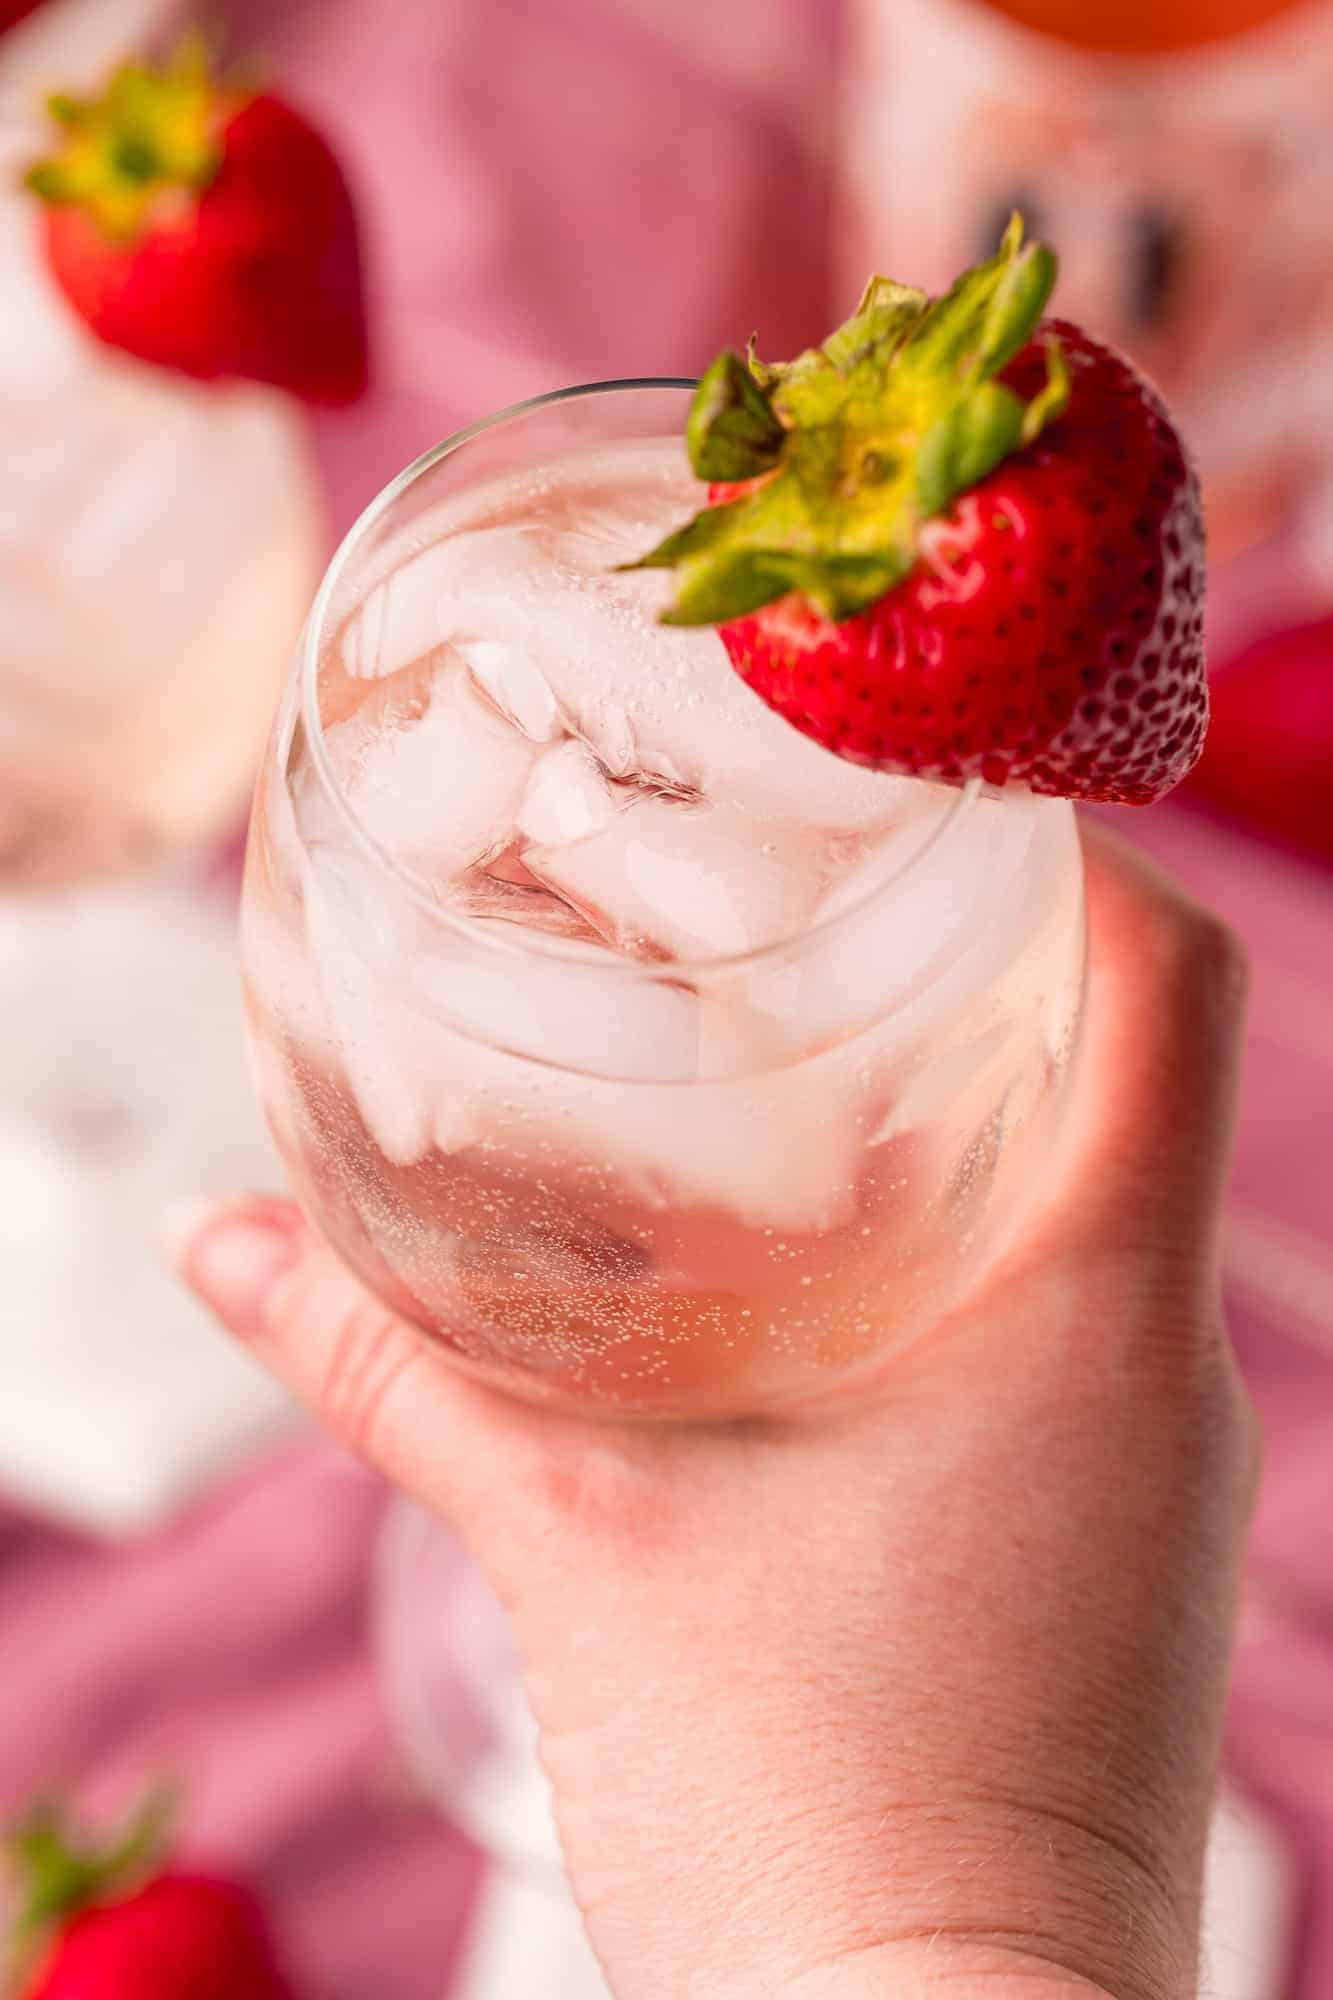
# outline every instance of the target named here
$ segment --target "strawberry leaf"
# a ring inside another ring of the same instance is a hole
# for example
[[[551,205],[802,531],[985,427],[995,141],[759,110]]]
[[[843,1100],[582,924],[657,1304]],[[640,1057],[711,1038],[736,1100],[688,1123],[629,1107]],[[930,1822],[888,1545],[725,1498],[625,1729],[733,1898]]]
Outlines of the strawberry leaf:
[[[19,1976],[51,1934],[78,1911],[96,1902],[118,1899],[136,1889],[157,1866],[177,1815],[176,1793],[163,1787],[150,1793],[117,1836],[107,1846],[93,1846],[78,1840],[62,1807],[50,1801],[40,1802],[0,1840],[0,1855],[18,1887],[18,1911],[8,1939],[8,1968]]]
[[[940,300],[880,277],[872,278],[853,316],[824,343],[786,364],[764,364],[751,345],[745,360],[728,350],[700,382],[686,430],[691,465],[700,479],[727,484],[758,481],[748,492],[710,506],[630,567],[670,568],[677,574],[677,591],[662,620],[675,624],[725,623],[797,590],[834,622],[865,609],[908,576],[918,559],[920,528],[1057,418],[1069,400],[1069,375],[1056,343],[1047,343],[1047,383],[1028,404],[995,377],[1032,338],[1055,281],[1056,259],[1043,244],[1024,245],[1021,219],[1014,216],[994,257],[964,274]]]
[[[148,225],[160,201],[180,190],[202,191],[215,177],[221,164],[220,128],[235,109],[236,97],[212,81],[208,46],[197,36],[188,36],[168,62],[157,68],[132,60],[119,65],[99,96],[83,100],[61,92],[47,99],[47,111],[63,140],[54,153],[32,164],[23,179],[27,188],[46,203],[84,207],[109,241],[132,241]]]
[[[1017,448],[1023,435],[1024,407],[1008,388],[988,381],[947,410],[920,442],[917,458],[917,499],[923,517],[939,515],[954,496],[979,482],[985,475]]]
[[[779,462],[784,432],[769,400],[741,357],[729,350],[719,356],[700,381],[687,423],[687,448],[697,476],[714,482],[742,482],[772,469]]]

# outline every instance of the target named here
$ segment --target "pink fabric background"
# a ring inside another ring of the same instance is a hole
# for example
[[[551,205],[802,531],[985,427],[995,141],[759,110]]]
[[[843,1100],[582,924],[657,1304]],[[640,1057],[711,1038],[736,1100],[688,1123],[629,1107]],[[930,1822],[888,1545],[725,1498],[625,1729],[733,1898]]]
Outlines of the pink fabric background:
[[[393,1754],[369,1664],[367,1576],[385,1501],[380,1485],[329,1445],[293,1448],[242,1475],[171,1527],[136,1546],[108,1549],[0,1510],[0,1623],[5,1659],[0,1770],[0,1813],[9,1816],[37,1792],[70,1792],[92,1816],[119,1814],[153,1778],[180,1780],[188,1791],[187,1850],[255,1881],[268,1897],[287,1956],[308,2000],[441,2000],[465,1927],[480,1864],[473,1850],[410,1792]]]
[[[826,314],[827,133],[806,107],[830,104],[836,10],[804,0],[775,17],[769,1],[494,0],[234,0],[236,29],[341,136],[365,204],[378,299],[380,390],[362,410],[322,422],[319,443],[340,528],[388,475],[450,428],[531,391],[604,374],[693,371],[717,344],[758,326],[775,353],[817,334]],[[314,2000],[434,2000],[443,1992],[477,1877],[476,1857],[404,1788],[375,1693],[367,1637],[368,1564],[383,1500],[375,1484],[330,1448],[311,1443],[245,1471],[186,1517],[139,1546],[104,1549],[0,1511],[0,1638],[5,1656],[0,1813],[41,1785],[69,1781],[95,1806],[124,1795],[148,1769],[169,1765],[192,1777],[191,1841],[258,1878]],[[1133,832],[1235,921],[1256,956],[1254,1017],[1228,1247],[1228,1282],[1237,1339],[1269,1433],[1269,1452],[1230,1732],[1233,1773],[1288,1831],[1301,1871],[1303,1908],[1289,2000],[1326,2000],[1333,1987],[1333,1531],[1333,879],[1177,805],[1128,821]]]

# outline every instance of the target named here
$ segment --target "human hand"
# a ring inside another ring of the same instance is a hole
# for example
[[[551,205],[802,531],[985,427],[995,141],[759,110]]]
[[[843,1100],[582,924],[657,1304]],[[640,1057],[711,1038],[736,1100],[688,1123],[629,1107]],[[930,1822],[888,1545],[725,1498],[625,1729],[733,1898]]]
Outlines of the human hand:
[[[997,2000],[1183,2000],[1194,1993],[1202,1854],[1214,1779],[1239,1558],[1254,1476],[1254,1431],[1221,1323],[1216,1238],[1243,999],[1238,952],[1223,929],[1129,853],[1094,830],[1087,838],[1091,956],[1085,1029],[1060,1148],[1023,1231],[966,1300],[837,1416],[690,1429],[581,1424],[474,1385],[354,1281],[288,1202],[243,1199],[196,1219],[177,1249],[183,1274],[226,1324],[361,1454],[455,1525],[500,1593],[523,1654],[573,1887],[618,2000],[973,1996]]]

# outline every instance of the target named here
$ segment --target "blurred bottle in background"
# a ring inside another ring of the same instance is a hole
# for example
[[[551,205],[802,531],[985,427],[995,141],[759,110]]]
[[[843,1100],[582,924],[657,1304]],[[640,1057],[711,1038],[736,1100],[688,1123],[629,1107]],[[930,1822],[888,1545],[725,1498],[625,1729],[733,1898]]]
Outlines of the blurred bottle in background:
[[[853,293],[872,267],[936,288],[997,235],[1012,207],[1061,253],[1058,309],[1129,351],[1163,386],[1192,441],[1204,476],[1214,568],[1213,650],[1221,658],[1270,625],[1313,615],[1333,600],[1333,239],[1327,220],[1333,189],[1333,7],[1324,0],[965,0],[850,0],[839,254],[843,292]]]

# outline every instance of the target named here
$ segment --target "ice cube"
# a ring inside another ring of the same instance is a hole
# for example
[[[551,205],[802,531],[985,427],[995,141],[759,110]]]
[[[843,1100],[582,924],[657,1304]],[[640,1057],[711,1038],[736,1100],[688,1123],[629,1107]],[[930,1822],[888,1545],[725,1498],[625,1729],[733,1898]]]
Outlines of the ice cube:
[[[414,964],[408,990],[431,1017],[449,1023],[469,1041],[463,1045],[470,1079],[491,1074],[490,1058],[498,1051],[534,1059],[553,1068],[623,1082],[690,1082],[700,1069],[700,1006],[697,994],[685,985],[662,979],[627,980],[624,965],[609,954],[566,959],[543,951],[496,949],[493,940],[471,941],[457,934],[435,940],[436,949]],[[505,1072],[505,1095],[532,1090],[531,1071],[524,1079],[511,1065]]]
[[[452,569],[447,543],[438,548],[428,548],[402,562],[370,590],[357,611],[346,621],[341,638],[341,655],[345,671],[355,678],[372,679],[393,675],[436,647],[440,637],[436,610],[441,575]]]
[[[613,1087],[583,1079],[552,1079],[566,1101],[564,1115],[551,1123],[554,1140],[577,1157],[595,1159],[626,1184],[636,1197],[660,1208],[715,1210],[761,1229],[815,1229],[835,1226],[855,1212],[857,1173],[864,1144],[863,1121],[856,1095],[809,1070],[791,1068],[672,1087]]]
[[[538,757],[517,817],[517,831],[525,841],[539,845],[562,845],[584,839],[606,827],[616,808],[615,796],[596,758],[581,740],[569,739]]]
[[[875,1147],[903,1133],[928,1128],[931,1140],[946,1151],[951,1141],[955,1151],[969,1133],[979,1131],[988,1112],[1002,1099],[1004,1086],[1014,1069],[1015,1028],[1011,1019],[992,1022],[983,1016],[966,1023],[960,1035],[924,1046],[912,1066],[898,1081],[885,1115],[868,1142]]]
[[[900,1049],[909,1049],[920,1037],[943,1033],[957,1009],[999,977],[1023,933],[1012,895],[1033,835],[1027,794],[982,795],[963,801],[944,829],[923,840],[904,828],[887,852],[875,849],[857,870],[834,885],[820,909],[820,922],[799,958],[800,991],[783,995],[773,1018],[792,1038],[791,1052],[850,1036],[879,1022]],[[749,981],[751,1005],[769,1012],[765,983],[770,970],[760,966]]]
[[[423,711],[415,721],[358,712],[326,733],[326,741],[349,803],[374,838],[401,862],[440,890],[486,855],[507,844],[534,765],[536,750],[480,695],[462,666],[447,657],[433,670]]]
[[[523,735],[536,742],[551,742],[560,732],[560,718],[555,698],[534,660],[524,651],[489,640],[458,640],[455,649],[473,676],[503,714],[509,718]]]
[[[524,850],[524,860],[535,876],[564,895],[632,947],[645,941],[670,957],[722,956],[747,951],[800,931],[815,905],[828,873],[827,846],[810,836],[788,832],[776,836],[763,822],[731,805],[691,803],[645,792],[590,836],[567,845],[541,845]]]
[[[401,999],[401,986],[384,977],[391,944],[383,929],[393,921],[390,907],[368,876],[369,863],[324,849],[311,854],[303,870],[303,898],[309,951],[317,974],[338,1057],[357,1105],[375,1142],[391,1162],[405,1166],[424,1156],[432,1141],[435,1109],[441,1090],[437,1052]]]

